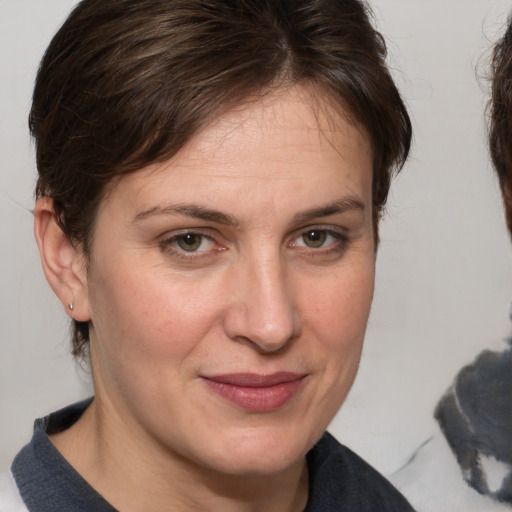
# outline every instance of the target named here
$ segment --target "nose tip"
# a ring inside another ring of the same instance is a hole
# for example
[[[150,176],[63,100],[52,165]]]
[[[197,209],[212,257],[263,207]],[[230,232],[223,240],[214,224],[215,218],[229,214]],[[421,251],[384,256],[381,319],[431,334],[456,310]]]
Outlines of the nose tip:
[[[228,336],[232,339],[252,346],[262,353],[276,353],[286,347],[298,336],[300,329],[300,323],[291,288],[289,283],[281,269],[264,269],[260,267],[257,272],[249,272],[246,278],[239,281],[225,319],[225,329]]]
[[[236,327],[231,320],[231,328],[228,328],[229,337],[234,340],[254,347],[261,353],[269,354],[278,352],[289,346],[292,340],[297,337],[296,330],[287,315],[275,320],[263,320],[258,322],[252,313],[246,311],[237,313],[238,318]]]
[[[293,314],[290,312],[285,312],[277,313],[277,310],[272,317],[262,318],[259,321],[254,317],[254,324],[251,324],[252,320],[249,317],[246,325],[245,334],[237,336],[238,340],[255,345],[261,353],[273,353],[278,352],[288,345],[296,336],[294,325],[292,318]]]

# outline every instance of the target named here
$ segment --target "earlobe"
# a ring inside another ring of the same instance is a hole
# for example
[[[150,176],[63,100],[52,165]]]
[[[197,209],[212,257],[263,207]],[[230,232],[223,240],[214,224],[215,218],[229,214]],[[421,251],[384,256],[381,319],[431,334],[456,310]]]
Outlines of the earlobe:
[[[90,321],[90,314],[87,289],[87,278],[85,257],[80,247],[73,243],[64,232],[57,216],[52,199],[43,196],[37,200],[34,210],[34,233],[39,250],[44,273],[49,284],[63,305],[69,316],[78,321],[85,322]]]

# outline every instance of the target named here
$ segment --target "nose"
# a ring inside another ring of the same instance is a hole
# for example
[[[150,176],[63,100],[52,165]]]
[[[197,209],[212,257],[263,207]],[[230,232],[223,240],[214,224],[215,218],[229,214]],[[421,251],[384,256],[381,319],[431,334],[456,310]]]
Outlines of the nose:
[[[296,307],[291,284],[291,280],[279,254],[261,257],[254,257],[239,265],[234,277],[231,288],[232,293],[224,320],[226,333],[232,339],[255,347],[259,352],[268,354],[279,352],[289,345],[299,335],[301,327],[299,315]]]

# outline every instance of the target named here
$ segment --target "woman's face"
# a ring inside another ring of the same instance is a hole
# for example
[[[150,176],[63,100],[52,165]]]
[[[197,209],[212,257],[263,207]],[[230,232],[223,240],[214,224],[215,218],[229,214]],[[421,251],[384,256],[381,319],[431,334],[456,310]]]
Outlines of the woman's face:
[[[300,460],[322,434],[347,395],[357,371],[373,291],[375,252],[372,218],[372,154],[367,134],[341,117],[314,107],[307,91],[298,87],[263,98],[225,114],[170,160],[121,178],[102,200],[93,237],[86,291],[91,321],[91,358],[98,403],[103,408],[103,422],[120,423],[119,438],[173,458],[228,474],[276,474]]]

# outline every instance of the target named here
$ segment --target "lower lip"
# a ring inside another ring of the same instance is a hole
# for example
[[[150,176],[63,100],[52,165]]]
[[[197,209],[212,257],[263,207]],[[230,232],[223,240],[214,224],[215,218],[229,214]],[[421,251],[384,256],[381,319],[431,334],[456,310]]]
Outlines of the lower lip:
[[[305,378],[301,377],[298,379],[269,386],[250,387],[231,384],[205,378],[204,380],[210,389],[228,401],[243,409],[254,412],[268,412],[276,410],[284,406],[299,390]]]

